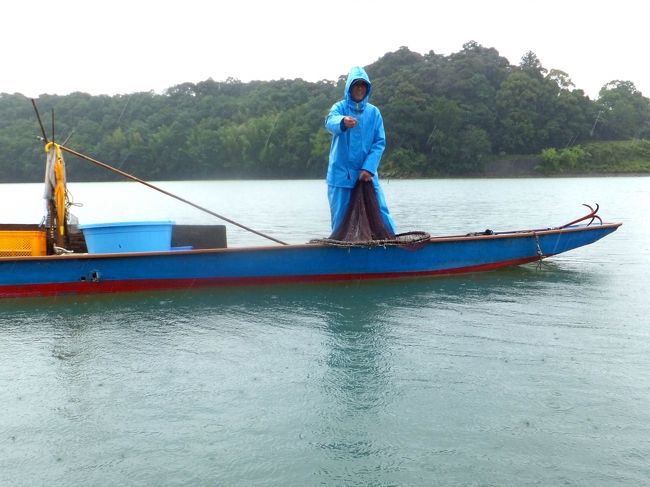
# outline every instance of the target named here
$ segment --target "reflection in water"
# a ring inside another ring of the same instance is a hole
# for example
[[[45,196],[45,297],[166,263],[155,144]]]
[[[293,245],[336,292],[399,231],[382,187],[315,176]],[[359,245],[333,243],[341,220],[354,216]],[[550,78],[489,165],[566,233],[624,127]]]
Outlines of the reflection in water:
[[[373,457],[380,458],[385,455],[373,434],[377,416],[384,413],[395,388],[391,376],[392,363],[391,350],[391,322],[386,314],[391,295],[384,286],[374,287],[370,297],[361,286],[349,285],[337,299],[331,299],[329,305],[323,308],[326,331],[325,342],[326,351],[323,374],[319,379],[321,423],[313,426],[311,443],[324,451],[333,461],[348,458]]]

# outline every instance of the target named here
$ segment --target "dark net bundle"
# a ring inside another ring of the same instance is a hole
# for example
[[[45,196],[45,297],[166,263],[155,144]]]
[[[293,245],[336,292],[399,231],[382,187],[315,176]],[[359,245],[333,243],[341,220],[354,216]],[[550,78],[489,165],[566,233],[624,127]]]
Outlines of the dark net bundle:
[[[311,243],[316,243],[340,246],[366,246],[407,245],[422,242],[430,238],[429,234],[422,232],[411,232],[395,235],[387,225],[382,217],[375,190],[372,182],[360,182],[354,187],[346,214],[342,223],[328,238],[312,240]]]
[[[363,242],[373,240],[387,240],[394,239],[395,235],[386,224],[383,219],[380,211],[375,190],[372,182],[365,182],[359,181],[355,186],[353,190],[348,208],[342,224],[330,235],[329,239],[347,242]]]

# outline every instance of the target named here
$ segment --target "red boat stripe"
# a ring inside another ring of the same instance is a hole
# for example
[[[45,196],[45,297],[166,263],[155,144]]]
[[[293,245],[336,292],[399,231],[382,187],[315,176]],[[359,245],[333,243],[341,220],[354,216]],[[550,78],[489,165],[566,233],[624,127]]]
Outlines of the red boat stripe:
[[[451,269],[426,271],[353,274],[336,274],[285,276],[276,276],[208,278],[186,279],[123,280],[91,282],[55,283],[0,286],[0,297],[26,297],[125,292],[153,290],[227,286],[243,286],[282,283],[321,282],[380,279],[458,274],[493,270],[503,267],[528,263],[538,260],[536,256],[487,264]]]

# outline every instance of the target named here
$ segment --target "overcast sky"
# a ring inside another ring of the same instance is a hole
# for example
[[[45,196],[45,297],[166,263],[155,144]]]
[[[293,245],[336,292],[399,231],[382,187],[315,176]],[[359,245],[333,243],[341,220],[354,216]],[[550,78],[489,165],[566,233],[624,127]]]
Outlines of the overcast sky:
[[[464,43],[474,40],[485,47],[494,47],[513,64],[518,64],[525,51],[535,52],[545,68],[566,71],[577,87],[595,99],[601,86],[614,79],[629,80],[650,98],[649,18],[650,3],[645,0],[545,0],[541,1],[521,0],[374,0],[366,2],[267,0],[156,0],[23,0],[2,3],[0,27],[0,93],[20,93],[32,97],[45,93],[62,95],[77,91],[93,94],[122,94],[152,90],[158,93],[178,83],[237,78],[241,81],[302,78],[309,81],[334,80],[354,65],[367,65],[402,46],[423,54],[431,51],[446,55],[461,50]]]

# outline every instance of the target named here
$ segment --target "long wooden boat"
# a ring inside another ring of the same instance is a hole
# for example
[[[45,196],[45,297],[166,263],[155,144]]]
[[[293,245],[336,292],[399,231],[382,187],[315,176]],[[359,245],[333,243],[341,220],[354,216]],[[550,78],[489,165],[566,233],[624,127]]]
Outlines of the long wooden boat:
[[[533,262],[592,243],[615,231],[621,223],[603,223],[593,225],[581,224],[549,229],[499,232],[488,234],[436,237],[412,245],[338,246],[318,244],[233,248],[181,250],[100,254],[78,253],[58,255],[15,257],[0,257],[0,297],[45,296],[72,294],[127,292],[145,290],[301,282],[313,282],[435,276],[484,271]]]
[[[283,283],[384,279],[448,275],[484,271],[533,262],[593,243],[616,230],[621,223],[603,223],[597,214],[598,206],[587,215],[563,226],[543,229],[497,232],[490,231],[462,235],[398,239],[390,242],[340,243],[324,240],[298,245],[279,245],[259,247],[227,248],[224,225],[196,226],[173,226],[170,246],[163,249],[88,252],[84,236],[69,219],[62,150],[81,155],[63,146],[51,143],[46,146],[48,157],[46,176],[47,213],[44,227],[21,225],[0,225],[0,298],[15,297],[124,292],[148,290]],[[25,252],[3,249],[2,243],[16,241],[14,236],[33,231],[42,237]]]

